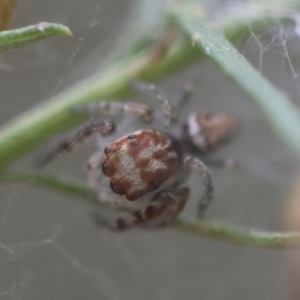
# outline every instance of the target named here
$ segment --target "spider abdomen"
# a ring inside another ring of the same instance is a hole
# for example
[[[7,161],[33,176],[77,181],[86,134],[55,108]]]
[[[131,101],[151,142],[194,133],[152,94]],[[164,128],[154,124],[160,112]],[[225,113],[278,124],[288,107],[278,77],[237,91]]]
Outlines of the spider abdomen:
[[[117,140],[108,146],[105,150],[106,157],[104,159],[102,166],[103,173],[110,178],[110,184],[111,188],[115,193],[126,196],[128,200],[135,200],[157,189],[176,172],[179,162],[178,154],[171,140],[164,133],[154,130],[141,130]]]

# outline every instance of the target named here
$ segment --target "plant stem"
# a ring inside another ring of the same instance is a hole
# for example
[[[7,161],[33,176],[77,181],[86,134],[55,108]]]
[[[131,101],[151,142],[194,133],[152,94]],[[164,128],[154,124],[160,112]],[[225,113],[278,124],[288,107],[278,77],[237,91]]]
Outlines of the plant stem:
[[[300,240],[300,233],[292,232],[265,232],[260,230],[248,229],[241,230],[235,226],[227,226],[212,222],[200,221],[189,221],[179,218],[177,218],[173,221],[172,226],[185,232],[199,236],[203,236],[228,242],[233,244],[255,246],[253,247],[272,248],[284,248],[294,246],[298,244]]]
[[[73,35],[68,27],[59,24],[42,22],[37,24],[22,28],[4,31],[0,32],[0,52],[6,51],[10,49],[22,47],[26,45],[34,42],[44,38],[60,34]]]
[[[0,173],[0,180],[2,183],[19,182],[25,182],[29,184],[34,184],[35,186],[39,186],[49,188],[58,192],[71,195],[76,197],[80,199],[84,199],[84,202],[91,205],[99,205],[98,197],[97,193],[93,190],[85,186],[83,186],[73,182],[69,182],[56,177],[38,173],[8,172],[4,173]]]

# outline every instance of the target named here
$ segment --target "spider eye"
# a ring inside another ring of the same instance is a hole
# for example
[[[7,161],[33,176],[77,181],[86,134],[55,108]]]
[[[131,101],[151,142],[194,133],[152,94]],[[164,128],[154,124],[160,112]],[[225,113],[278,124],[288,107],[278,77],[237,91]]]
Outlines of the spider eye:
[[[115,182],[111,182],[110,180],[110,186],[112,191],[117,194],[122,195],[124,195],[124,190],[123,186]]]
[[[153,190],[157,190],[160,186],[157,182],[153,181],[152,181],[149,183],[149,187]]]
[[[108,176],[108,166],[104,161],[102,164],[102,171],[105,176]]]
[[[132,134],[128,136],[128,138],[129,140],[137,138],[136,137],[136,135]]]

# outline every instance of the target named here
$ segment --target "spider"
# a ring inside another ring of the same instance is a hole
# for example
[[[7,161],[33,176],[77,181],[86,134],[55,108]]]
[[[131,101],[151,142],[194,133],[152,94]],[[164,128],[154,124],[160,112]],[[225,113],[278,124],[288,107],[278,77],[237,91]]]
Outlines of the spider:
[[[137,92],[149,94],[156,102],[165,124],[163,129],[157,129],[157,122],[153,123],[155,110],[145,104],[134,102],[96,102],[75,107],[75,111],[93,114],[135,116],[139,117],[144,124],[148,123],[151,127],[144,125],[144,128],[124,136],[111,143],[91,156],[87,164],[87,175],[89,184],[97,188],[97,179],[100,171],[109,179],[111,192],[106,197],[108,202],[131,207],[132,211],[128,212],[117,212],[118,216],[108,216],[95,212],[94,217],[97,224],[113,230],[120,231],[137,226],[148,228],[161,228],[169,224],[183,209],[188,199],[190,190],[185,183],[191,171],[196,172],[200,177],[203,188],[203,194],[199,200],[197,215],[201,219],[213,197],[214,190],[210,173],[203,160],[206,156],[214,151],[220,144],[231,136],[237,126],[237,121],[234,116],[224,113],[214,113],[204,110],[191,113],[184,124],[178,127],[178,111],[155,85],[134,80],[130,83]],[[79,130],[71,137],[64,140],[52,151],[46,155],[45,160],[49,161],[62,152],[71,151],[78,144],[92,135],[97,135],[101,138],[109,135],[115,131],[115,123],[110,119],[96,119]],[[192,95],[192,91],[189,87],[183,93],[180,103],[185,102]]]

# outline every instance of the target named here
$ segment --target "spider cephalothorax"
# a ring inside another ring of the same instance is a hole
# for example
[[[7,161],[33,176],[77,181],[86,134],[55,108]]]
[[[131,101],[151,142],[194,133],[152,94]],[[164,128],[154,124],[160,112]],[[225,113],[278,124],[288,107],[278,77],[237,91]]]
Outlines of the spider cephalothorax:
[[[138,225],[146,227],[161,227],[169,223],[183,208],[189,195],[189,189],[184,184],[191,170],[199,174],[203,188],[203,194],[200,198],[198,210],[198,216],[203,217],[205,211],[213,196],[213,187],[210,172],[202,161],[198,158],[190,156],[196,148],[202,158],[216,148],[218,144],[229,136],[237,126],[236,118],[225,113],[213,114],[205,110],[190,114],[183,128],[181,137],[169,132],[169,128],[177,123],[177,112],[171,104],[154,85],[135,81],[133,85],[136,90],[150,93],[157,101],[164,116],[166,127],[162,130],[155,128],[139,130],[124,136],[106,146],[104,150],[96,152],[88,161],[88,180],[90,184],[97,188],[97,180],[99,168],[109,180],[113,198],[116,194],[124,198],[122,205],[129,203],[140,203],[133,211],[125,216],[112,219],[97,213],[96,218],[97,223],[116,230],[123,230]],[[78,107],[77,110],[110,115],[116,115],[120,114],[138,116],[145,122],[153,122],[153,109],[144,104],[131,102],[127,103],[113,102],[96,102],[89,105]],[[70,139],[64,141],[46,157],[52,158],[64,150],[68,151],[85,138],[94,134],[107,135],[114,131],[114,123],[108,119],[94,121],[80,130]],[[187,98],[186,91],[183,98]]]
[[[208,153],[214,150],[218,145],[229,137],[237,127],[237,121],[235,117],[231,115],[222,112],[220,113],[214,114],[206,110],[202,110],[202,111],[191,113],[188,118],[185,124],[184,129],[184,134],[186,134],[191,143],[198,149],[204,153]]]

